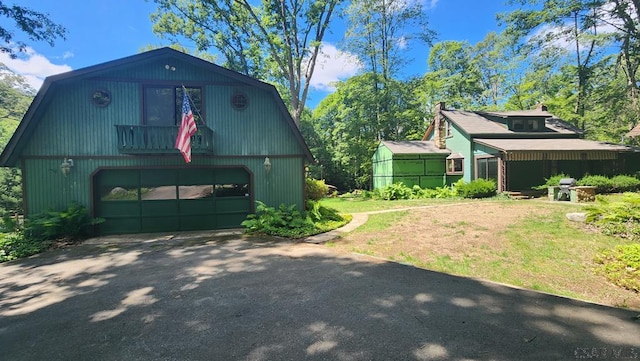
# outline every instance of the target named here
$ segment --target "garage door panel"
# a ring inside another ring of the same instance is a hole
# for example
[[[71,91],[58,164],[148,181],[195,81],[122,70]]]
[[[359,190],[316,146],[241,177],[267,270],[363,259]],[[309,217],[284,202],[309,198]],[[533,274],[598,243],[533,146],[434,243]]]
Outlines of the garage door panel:
[[[180,224],[181,230],[188,231],[195,230],[210,229],[214,229],[218,228],[216,222],[216,216],[212,214],[213,215],[198,215],[180,216]]]
[[[142,217],[141,222],[141,232],[167,232],[180,230],[179,225],[179,217],[175,216],[166,216],[162,217]]]
[[[106,201],[101,203],[100,208],[100,217],[109,217],[113,216],[120,217],[124,216],[129,217],[140,217],[140,203],[137,201]]]
[[[111,234],[134,233],[138,233],[141,231],[140,226],[140,217],[134,217],[132,218],[107,218],[104,223],[98,225],[98,234]]]
[[[242,212],[249,213],[251,204],[248,197],[227,197],[225,198],[220,198],[216,199],[216,207],[219,213]]]
[[[180,200],[180,215],[215,215],[216,209],[213,199],[205,199],[201,200]]]
[[[217,219],[217,228],[221,229],[224,228],[236,228],[240,227],[242,221],[246,220],[246,214],[239,213],[237,214],[218,214]]]
[[[252,210],[250,176],[244,168],[213,168],[173,169],[128,169],[124,170],[110,169],[102,170],[95,175],[94,182],[96,216],[105,218],[106,222],[99,226],[100,234],[114,234],[148,232],[165,232],[227,228],[237,228]]]
[[[154,186],[173,185],[177,184],[178,174],[176,170],[172,169],[146,169],[140,171],[140,182],[143,187]]]
[[[173,200],[171,201],[141,201],[141,213],[142,217],[157,216],[179,216],[179,210],[177,205],[177,201]]]
[[[136,170],[109,170],[100,172],[99,180],[98,184],[102,186],[121,187],[126,188],[130,186],[138,186],[140,180],[139,177],[139,172]]]
[[[214,171],[211,169],[189,169],[185,170],[179,170],[179,185],[201,185],[214,184]]]

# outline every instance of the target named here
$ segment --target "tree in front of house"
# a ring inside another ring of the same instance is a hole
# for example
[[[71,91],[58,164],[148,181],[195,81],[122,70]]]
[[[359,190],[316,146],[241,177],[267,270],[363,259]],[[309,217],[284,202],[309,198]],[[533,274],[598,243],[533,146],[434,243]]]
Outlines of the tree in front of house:
[[[311,82],[324,37],[336,8],[341,0],[319,0],[305,1],[285,0],[281,1],[267,0],[257,4],[247,0],[203,0],[188,2],[176,0],[154,0],[158,7],[152,18],[155,33],[175,39],[185,37],[193,41],[200,52],[214,49],[220,52],[224,58],[224,66],[249,76],[277,84],[284,98],[288,100],[294,121],[299,125],[306,102]]]

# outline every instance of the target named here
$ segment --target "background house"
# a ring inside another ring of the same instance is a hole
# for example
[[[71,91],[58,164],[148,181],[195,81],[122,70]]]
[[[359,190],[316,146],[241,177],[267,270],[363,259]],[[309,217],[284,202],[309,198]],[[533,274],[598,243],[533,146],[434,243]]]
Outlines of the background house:
[[[463,180],[468,181],[479,178],[492,178],[497,180],[499,191],[516,190],[528,190],[533,186],[543,184],[546,178],[562,172],[576,178],[580,178],[587,174],[609,175],[631,173],[639,170],[639,153],[631,147],[581,139],[582,131],[548,112],[546,107],[541,105],[533,110],[502,112],[474,112],[454,110],[447,110],[443,102],[436,106],[436,115],[432,124],[425,134],[425,138],[435,141],[439,146],[448,148],[453,152],[460,153],[463,158]]]
[[[99,229],[102,234],[209,229],[237,227],[247,214],[254,212],[256,199],[271,205],[295,204],[301,209],[304,205],[304,168],[313,158],[298,129],[273,86],[169,48],[163,48],[47,78],[0,158],[0,165],[22,169],[26,216],[52,209],[65,209],[73,200],[89,208],[92,215],[106,219]],[[199,131],[192,139],[192,162],[187,164],[174,146],[181,114],[183,88],[189,94]]]
[[[391,184],[400,182],[409,187],[418,185],[422,188],[433,188],[440,187],[447,183],[447,176],[445,170],[445,162],[450,153],[448,149],[438,149],[433,142],[425,141],[381,141],[373,156],[373,189],[382,188]]]
[[[545,179],[557,174],[564,173],[576,178],[580,178],[587,174],[611,176],[617,174],[631,174],[640,170],[640,154],[637,149],[631,147],[581,139],[582,134],[581,130],[549,113],[545,107],[541,106],[533,110],[502,112],[489,112],[452,110],[446,109],[444,102],[436,106],[434,119],[423,137],[422,142],[431,142],[430,146],[422,147],[436,149],[439,153],[445,151],[449,153],[445,160],[446,166],[446,175],[460,177],[468,182],[480,178],[497,180],[498,191],[517,191],[530,190],[533,186],[544,184]],[[388,171],[374,167],[374,180]],[[375,188],[383,183],[373,183]],[[442,186],[447,183],[445,176]]]

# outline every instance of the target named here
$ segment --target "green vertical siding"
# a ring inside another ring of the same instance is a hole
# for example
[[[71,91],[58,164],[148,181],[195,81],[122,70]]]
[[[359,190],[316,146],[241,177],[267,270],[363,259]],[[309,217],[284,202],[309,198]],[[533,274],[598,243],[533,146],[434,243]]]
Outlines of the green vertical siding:
[[[455,123],[451,123],[451,130],[450,137],[446,137],[446,147],[450,150],[452,154],[459,153],[464,157],[463,166],[463,172],[462,179],[467,182],[468,182],[474,179],[475,165],[473,160],[473,156],[471,140],[469,136],[461,131]]]
[[[385,146],[381,143],[375,151],[372,159],[373,163],[373,189],[378,189],[383,188],[393,183],[393,165],[392,152]]]
[[[254,199],[276,206],[281,203],[297,205],[301,210],[304,206],[304,166],[306,160],[303,147],[298,143],[285,115],[281,111],[279,100],[273,98],[271,93],[259,87],[251,87],[208,70],[194,67],[190,63],[170,60],[157,60],[146,65],[113,69],[87,79],[66,79],[52,85],[47,94],[47,101],[40,106],[35,130],[26,136],[32,138],[21,151],[26,191],[26,206],[29,215],[51,209],[63,209],[73,200],[91,208],[91,175],[100,168],[140,167],[245,166],[253,177]],[[202,86],[204,102],[202,112],[208,126],[213,129],[215,148],[212,156],[194,154],[192,163],[187,165],[179,154],[160,156],[131,156],[118,154],[115,124],[142,124],[142,85],[148,82],[159,84],[181,84]],[[91,104],[90,97],[95,89],[106,89],[112,93],[112,101],[108,106],[101,108]],[[248,95],[249,105],[244,111],[231,108],[231,95],[239,91]],[[74,166],[69,175],[65,178],[58,167],[66,157],[74,159]],[[272,164],[271,172],[267,175],[263,165],[265,156],[269,156]],[[167,71],[163,65],[168,62],[177,68],[175,72]]]
[[[304,190],[304,178],[303,174],[304,158],[271,158],[272,168],[268,175],[264,168],[264,158],[260,157],[234,158],[194,157],[192,162],[187,166],[178,154],[177,156],[165,157],[126,157],[106,159],[78,158],[74,159],[74,166],[69,174],[65,176],[61,173],[59,168],[64,158],[27,159],[24,163],[25,183],[27,193],[26,204],[29,215],[52,209],[64,209],[72,200],[90,208],[92,207],[91,192],[91,174],[100,168],[143,167],[155,167],[186,168],[202,166],[245,166],[253,177],[254,199],[275,207],[282,203],[289,205],[294,204],[303,210],[304,202],[302,195]]]
[[[394,154],[385,146],[381,144],[373,155],[373,189],[383,188],[391,184],[401,182],[405,185],[410,187],[417,185],[423,188],[434,188],[444,186],[446,181],[445,172],[445,162],[446,154]]]

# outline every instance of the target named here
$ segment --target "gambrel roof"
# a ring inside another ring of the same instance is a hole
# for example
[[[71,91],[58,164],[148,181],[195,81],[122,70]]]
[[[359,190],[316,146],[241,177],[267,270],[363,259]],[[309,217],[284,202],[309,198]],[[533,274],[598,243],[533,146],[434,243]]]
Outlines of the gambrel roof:
[[[0,156],[0,166],[15,166],[22,148],[24,147],[37,125],[41,113],[55,92],[57,85],[98,77],[108,72],[123,70],[136,66],[143,66],[148,63],[167,58],[167,65],[176,60],[201,68],[206,71],[215,73],[240,84],[257,88],[265,91],[272,96],[274,101],[295,137],[307,160],[312,163],[314,159],[298,127],[295,123],[275,87],[272,85],[222,67],[204,60],[167,47],[166,47],[123,58],[48,77],[47,77],[15,132]]]

